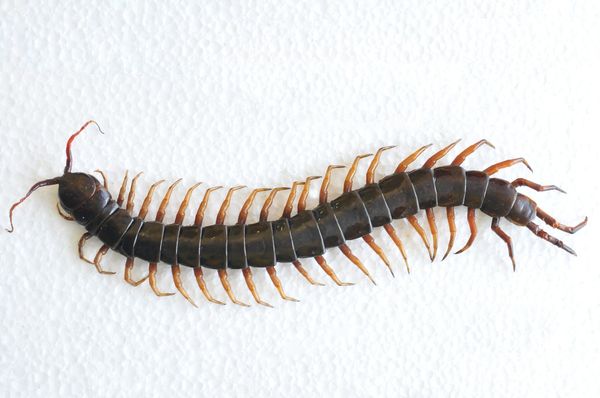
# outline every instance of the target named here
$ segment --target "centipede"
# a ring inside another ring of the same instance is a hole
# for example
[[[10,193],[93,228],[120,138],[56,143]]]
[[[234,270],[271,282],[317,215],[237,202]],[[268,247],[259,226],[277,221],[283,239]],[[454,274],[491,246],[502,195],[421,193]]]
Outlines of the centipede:
[[[531,198],[517,191],[520,186],[540,192],[563,190],[554,185],[542,185],[521,177],[511,182],[492,176],[501,170],[519,164],[531,169],[527,161],[521,157],[498,162],[482,170],[467,170],[461,166],[467,157],[483,146],[495,147],[485,138],[467,147],[448,165],[435,167],[460,141],[455,141],[431,155],[419,168],[408,169],[432,144],[421,146],[400,162],[393,173],[375,181],[375,176],[382,154],[395,146],[380,147],[375,153],[358,155],[350,166],[329,165],[323,176],[311,176],[284,187],[252,189],[241,207],[236,224],[225,224],[233,194],[247,187],[237,186],[228,188],[213,225],[203,225],[206,208],[212,193],[224,187],[218,186],[207,188],[196,211],[193,224],[184,226],[184,219],[192,195],[201,183],[188,187],[171,224],[164,221],[171,196],[181,179],[168,186],[153,221],[147,220],[150,205],[157,187],[166,181],[161,180],[151,185],[138,212],[134,215],[134,202],[139,172],[130,182],[126,171],[116,198],[110,194],[106,174],[97,169],[98,178],[91,174],[72,171],[73,158],[71,148],[74,141],[88,126],[94,125],[102,132],[97,122],[89,120],[67,139],[66,146],[66,162],[63,175],[36,182],[25,195],[10,207],[8,232],[14,232],[13,212],[38,188],[58,185],[57,210],[62,217],[86,228],[78,243],[79,258],[94,266],[99,274],[115,274],[102,268],[102,259],[110,249],[124,257],[124,280],[134,287],[147,281],[157,297],[170,296],[176,293],[162,291],[157,284],[158,263],[163,263],[170,267],[175,288],[190,304],[197,306],[182,283],[181,266],[191,268],[200,292],[209,303],[226,304],[213,296],[206,285],[203,268],[215,270],[226,294],[232,303],[244,306],[249,305],[236,297],[228,278],[228,271],[239,269],[256,304],[272,307],[260,296],[252,274],[263,268],[283,300],[298,301],[286,293],[276,271],[279,266],[290,263],[309,284],[322,285],[310,273],[300,260],[313,261],[338,286],[353,284],[342,281],[323,256],[328,249],[338,250],[371,281],[375,282],[369,270],[350,248],[347,241],[362,239],[393,276],[394,272],[385,251],[371,233],[381,226],[398,250],[408,273],[410,269],[405,246],[392,223],[404,218],[420,238],[432,263],[438,254],[438,230],[434,213],[436,207],[445,208],[449,237],[442,261],[453,251],[456,234],[455,207],[465,206],[470,234],[465,244],[456,254],[463,253],[473,245],[477,235],[476,210],[480,211],[491,218],[491,230],[506,244],[513,271],[516,267],[512,239],[500,226],[501,219],[526,228],[538,237],[574,255],[575,251],[534,222],[538,218],[552,228],[572,234],[586,226],[588,217],[573,227],[564,225],[538,206]],[[332,200],[327,196],[332,173],[346,168],[342,194]],[[352,188],[359,162],[370,157],[364,185],[359,188]],[[259,194],[265,196],[257,222],[247,223],[250,208]],[[318,206],[308,210],[307,203],[311,183],[320,179]],[[268,216],[277,194],[287,196],[282,214],[277,219]],[[94,236],[102,243],[92,260],[85,257],[84,246]],[[136,280],[132,275],[135,259],[148,263],[148,273]],[[416,217],[422,210],[427,221],[429,235]]]

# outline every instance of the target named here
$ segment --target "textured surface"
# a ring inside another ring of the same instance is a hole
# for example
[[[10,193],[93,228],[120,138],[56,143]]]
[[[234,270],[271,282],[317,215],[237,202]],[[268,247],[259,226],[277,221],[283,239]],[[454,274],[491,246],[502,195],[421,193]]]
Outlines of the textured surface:
[[[136,206],[152,181],[182,177],[186,187],[199,180],[211,185],[281,186],[308,175],[321,175],[328,164],[348,164],[356,154],[394,143],[400,147],[384,154],[379,178],[412,149],[432,141],[437,148],[461,137],[463,146],[485,136],[498,147],[482,149],[465,163],[476,169],[509,157],[525,156],[535,169],[534,181],[558,184],[570,193],[531,194],[550,212],[570,224],[589,214],[591,224],[574,237],[555,232],[580,252],[574,258],[532,236],[528,231],[503,223],[515,242],[518,270],[513,274],[502,242],[489,230],[489,218],[479,215],[480,236],[469,252],[430,265],[417,237],[402,223],[397,224],[408,249],[413,271],[407,276],[395,247],[380,230],[374,234],[393,261],[395,280],[362,243],[349,244],[374,274],[379,286],[373,286],[336,251],[325,256],[343,279],[359,282],[354,287],[309,287],[289,266],[278,269],[288,293],[303,300],[299,303],[282,303],[264,272],[254,275],[259,289],[275,309],[209,305],[201,297],[188,271],[183,279],[201,308],[194,309],[179,296],[157,299],[146,284],[133,288],[122,282],[123,259],[111,253],[103,264],[119,276],[103,276],[76,257],[76,241],[83,230],[55,214],[56,188],[40,190],[16,212],[16,234],[0,236],[0,396],[240,396],[583,397],[600,396],[600,311],[597,231],[599,183],[592,176],[598,149],[592,138],[600,129],[600,34],[597,1],[446,2],[274,2],[220,1],[189,3],[154,1],[133,6],[120,2],[59,2],[42,6],[39,2],[4,1],[0,2],[0,128],[2,139],[0,207],[5,225],[7,207],[35,181],[61,172],[65,139],[88,118],[98,119],[106,133],[103,137],[92,128],[75,144],[75,169],[85,171],[106,170],[114,189],[125,170],[144,171]],[[458,211],[458,249],[468,237],[464,208]],[[241,299],[251,301],[239,272],[230,278]],[[169,270],[161,266],[159,282],[164,290],[173,291]],[[215,296],[225,299],[212,271],[206,273]],[[437,212],[443,248],[448,238],[443,212]],[[517,166],[500,176],[531,175],[524,167]],[[227,221],[234,222],[243,196],[238,195]],[[323,282],[327,280],[312,261],[304,265]],[[212,221],[219,205],[214,200],[207,213]],[[138,261],[135,273],[142,276],[146,266]],[[332,194],[341,191],[338,177]],[[195,209],[201,191],[191,199]],[[173,220],[175,204],[166,217]],[[183,187],[173,196],[180,201]]]

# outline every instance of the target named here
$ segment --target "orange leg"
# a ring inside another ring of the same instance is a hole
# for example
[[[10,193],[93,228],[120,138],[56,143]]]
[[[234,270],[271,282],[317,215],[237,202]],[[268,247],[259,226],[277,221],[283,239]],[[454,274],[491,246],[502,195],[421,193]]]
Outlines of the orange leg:
[[[184,287],[181,278],[181,273],[180,266],[176,263],[171,265],[172,276],[174,284],[177,289],[183,297],[195,307],[197,307]],[[196,183],[188,189],[181,203],[176,216],[174,223],[177,224],[182,224],[185,217],[185,213],[192,195],[194,191],[202,183]]]
[[[299,212],[304,211],[306,207],[306,203],[310,188],[310,182],[313,180],[319,179],[322,177],[318,176],[309,176],[305,181],[304,186],[299,198],[297,206],[297,212]]]
[[[249,305],[245,303],[238,300],[235,296],[229,283],[226,269],[219,269],[218,272],[219,277],[222,285],[228,296],[233,303],[236,304],[247,307],[249,307]]]
[[[344,192],[348,192],[352,190],[353,179],[355,174],[357,170],[358,165],[361,159],[373,156],[373,154],[364,154],[356,157],[353,162],[348,172],[344,181],[343,193]]]
[[[410,268],[407,259],[406,251],[402,242],[398,236],[395,229],[394,228],[391,224],[385,224],[384,228],[390,237],[396,245],[398,248],[402,256],[408,273],[410,273]]]
[[[184,287],[181,279],[181,275],[180,266],[178,265],[172,265],[171,267],[173,280],[175,285],[177,289],[185,299],[189,302],[195,307],[197,307],[197,306],[193,301],[187,292]]]
[[[188,206],[191,196],[196,188],[202,184],[203,183],[199,182],[190,187],[187,191],[181,203],[177,213],[176,216],[174,223],[177,224],[182,224],[184,220],[186,210]]]
[[[129,194],[127,200],[127,202],[126,209],[129,214],[133,214],[134,204],[134,200],[135,198],[137,181],[142,174],[142,172],[140,172],[133,178],[131,184]]]
[[[59,214],[62,218],[68,221],[73,221],[76,219],[62,210],[60,205],[57,201],[56,207]]]
[[[523,163],[530,171],[533,171],[529,164],[527,162],[524,158],[514,158],[516,159],[511,159],[500,162],[493,165],[485,169],[486,170],[482,171],[490,176],[494,174],[500,170],[514,165],[519,163]]]
[[[428,252],[430,258],[432,258],[432,256],[429,242],[424,230],[421,226],[416,217],[414,215],[412,216],[408,216],[407,219],[408,221],[420,236]]]
[[[554,185],[548,185],[544,186],[533,182],[524,178],[517,178],[510,184],[516,188],[521,186],[525,186],[539,192],[543,192],[552,190],[556,190],[563,193],[567,193],[565,191],[558,187]]]
[[[108,190],[108,180],[106,175],[102,170],[96,169],[95,172],[100,174],[103,180],[103,184],[104,188]]]
[[[487,145],[491,147],[491,148],[495,148],[493,144],[492,144],[488,141],[484,139],[483,139],[468,147],[464,150],[455,158],[451,164],[453,166],[458,166],[462,164],[466,158],[470,155],[476,150],[483,145]]]
[[[535,235],[545,240],[575,256],[577,256],[576,252],[571,248],[553,236],[549,234],[543,230],[536,224],[532,222],[527,223],[527,228],[531,230]]]
[[[368,245],[379,257],[384,263],[389,270],[393,277],[395,277],[394,273],[392,269],[389,261],[383,250],[375,241],[371,234],[367,234],[362,237],[363,239]]]
[[[207,189],[201,202],[198,208],[195,218],[194,225],[196,225],[201,226],[202,224],[205,212],[211,193],[222,188],[222,186],[218,186],[216,187],[212,187],[208,189]]]
[[[426,209],[426,215],[431,234],[432,234],[433,252],[430,257],[432,262],[433,262],[435,258],[437,253],[438,243],[438,233],[437,226],[435,222],[435,218],[434,214],[433,209],[429,208],[430,209]]]
[[[450,236],[447,249],[442,259],[442,261],[447,257],[451,250],[453,246],[455,239],[456,232],[455,217],[455,212],[453,207],[446,207],[448,225],[450,233]]]
[[[143,202],[139,212],[137,216],[143,220],[144,219],[145,219],[155,191],[158,186],[164,182],[164,180],[161,180],[151,185],[147,194]]]
[[[276,273],[275,267],[273,266],[268,266],[270,267],[266,267],[266,269],[272,282],[276,288],[280,295],[282,299],[290,301],[298,302],[299,300],[296,299],[287,295],[283,289],[282,284]]]
[[[83,252],[83,245],[84,247],[86,241],[93,237],[93,235],[87,232],[81,236],[81,237],[78,243],[78,252],[80,259],[81,259],[88,263],[93,265],[94,263],[85,257],[85,256]]]
[[[159,222],[163,222],[166,211],[166,208],[170,200],[171,195],[174,189],[179,183],[182,180],[180,179],[170,185],[165,194],[163,199],[160,204],[156,214],[155,221]],[[148,269],[148,273],[149,283],[152,290],[158,297],[170,296],[175,294],[170,292],[167,293],[163,292],[158,288],[156,279],[157,267],[157,263],[149,263]]]
[[[404,172],[410,164],[416,160],[424,151],[432,145],[433,144],[428,144],[418,149],[406,158],[400,163],[399,164],[396,169],[395,172],[396,173]]]
[[[396,147],[395,145],[393,146],[387,146],[379,148],[376,153],[368,168],[366,175],[366,184],[370,184],[374,183],[375,175],[376,168],[377,168],[380,160],[381,154],[385,151]]]
[[[423,166],[423,168],[432,168],[437,162],[439,160],[444,156],[452,149],[456,146],[460,140],[457,140],[446,147],[437,152],[427,159]]]
[[[321,185],[319,199],[319,204],[322,204],[327,202],[328,194],[328,190],[332,171],[335,169],[345,168],[345,166],[341,165],[330,165],[327,169]]]
[[[564,225],[559,222],[554,218],[540,208],[537,208],[536,213],[537,217],[543,220],[544,222],[552,227],[568,233],[573,234],[578,231],[582,228],[587,224],[588,219],[587,217],[581,222],[577,225],[572,227]]]
[[[109,275],[111,274],[115,274],[115,272],[103,270],[100,263],[103,256],[108,252],[109,248],[107,245],[102,245],[100,249],[98,251],[93,261],[97,271],[101,274],[105,274]]]
[[[282,217],[287,218],[289,218],[291,215],[297,187],[301,185],[304,185],[304,182],[297,182],[297,181],[293,183],[284,208],[282,215]]]
[[[509,235],[506,234],[499,226],[499,218],[493,218],[491,228],[507,245],[509,256],[512,262],[514,272],[516,269],[516,264],[514,258],[513,251],[512,240]]]
[[[310,274],[308,272],[303,266],[301,262],[298,260],[294,260],[293,264],[296,269],[310,284],[320,286],[324,286],[324,284],[320,282],[314,280]]]
[[[339,286],[345,286],[354,285],[354,283],[346,282],[342,282],[337,276],[333,270],[327,263],[324,257],[320,256],[316,256],[315,259],[319,265],[328,276]]]
[[[206,299],[210,302],[217,304],[224,305],[225,305],[225,303],[221,301],[214,299],[210,293],[208,289],[204,280],[202,268],[200,267],[195,267],[194,270],[194,275],[196,279],[198,286]]]
[[[467,250],[471,246],[475,239],[477,234],[477,227],[475,217],[475,208],[469,208],[468,211],[468,222],[470,230],[470,236],[467,242],[464,247],[455,253],[455,254],[459,254]]]
[[[345,256],[363,272],[375,286],[377,284],[376,283],[370,274],[368,270],[357,257],[353,254],[351,250],[346,244],[341,244],[339,248]]]
[[[217,225],[221,225],[225,222],[226,213],[230,205],[232,196],[235,191],[245,188],[245,186],[237,186],[229,189],[217,215],[215,224]]]
[[[267,188],[261,188],[259,189],[254,189],[250,194],[240,210],[240,212],[238,218],[237,224],[245,224],[246,222],[249,210],[257,194],[261,192],[269,191],[271,189]]]
[[[166,293],[159,290],[157,284],[156,278],[157,268],[157,263],[150,263],[149,266],[149,283],[154,293],[159,297],[167,296],[171,296],[175,294],[170,292]]]
[[[252,268],[249,267],[242,269],[242,272],[247,286],[255,300],[258,304],[273,308],[273,306],[267,302],[263,301],[260,297],[258,293],[255,285],[253,279],[251,269]]]
[[[123,204],[126,192],[127,185],[128,181],[128,171],[126,171],[118,194],[117,203],[120,207]]]
[[[291,189],[288,187],[280,187],[276,188],[271,190],[271,191],[265,200],[260,212],[260,216],[259,220],[262,221],[267,221],[270,208],[272,204],[277,193],[281,191],[287,190]]]
[[[125,265],[124,276],[124,280],[129,284],[133,286],[138,286],[149,278],[149,274],[140,279],[136,281],[137,280],[132,279],[131,274],[133,269],[134,263],[134,258],[127,258]]]

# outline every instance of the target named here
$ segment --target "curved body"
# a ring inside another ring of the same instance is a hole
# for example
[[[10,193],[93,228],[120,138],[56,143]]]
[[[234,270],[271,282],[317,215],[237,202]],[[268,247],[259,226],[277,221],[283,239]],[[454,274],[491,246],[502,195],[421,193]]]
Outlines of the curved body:
[[[253,189],[242,207],[236,225],[223,225],[233,192],[244,187],[230,187],[213,225],[203,226],[202,222],[210,193],[220,187],[207,188],[192,225],[182,225],[191,194],[198,184],[189,188],[173,223],[163,223],[165,210],[177,181],[167,189],[154,221],[146,221],[146,215],[155,189],[163,180],[152,185],[137,216],[133,215],[135,187],[139,174],[132,180],[127,202],[123,208],[127,181],[126,174],[116,201],[111,197],[103,172],[104,185],[90,174],[72,172],[71,143],[93,121],[89,121],[70,137],[66,147],[67,159],[63,175],[36,183],[23,198],[10,208],[11,229],[13,210],[37,189],[49,185],[59,185],[60,206],[68,213],[62,217],[81,223],[87,231],[79,240],[79,254],[82,259],[93,264],[101,274],[114,273],[103,270],[100,264],[103,255],[111,248],[126,257],[124,277],[131,285],[136,286],[148,279],[154,293],[159,296],[171,295],[159,290],[156,283],[157,262],[163,262],[171,266],[174,283],[181,294],[194,305],[181,280],[180,265],[192,267],[199,287],[208,301],[224,304],[211,296],[203,279],[202,267],[216,269],[224,289],[233,303],[245,305],[235,298],[227,278],[227,269],[241,269],[249,289],[258,304],[269,305],[260,299],[252,277],[251,268],[264,268],[283,299],[295,300],[285,294],[275,269],[277,263],[291,263],[310,284],[318,284],[303,267],[299,259],[313,257],[326,274],[338,285],[348,285],[338,278],[323,256],[328,248],[337,248],[373,282],[368,270],[352,252],[346,241],[362,238],[393,273],[387,257],[371,235],[373,228],[382,227],[397,246],[409,271],[406,252],[391,222],[396,219],[406,219],[420,236],[433,262],[438,251],[437,230],[433,207],[445,207],[450,235],[444,260],[452,249],[456,232],[454,208],[461,205],[468,208],[468,219],[471,235],[459,254],[469,248],[477,235],[474,211],[478,209],[492,218],[491,228],[506,244],[514,270],[515,264],[511,237],[499,227],[499,221],[504,218],[519,226],[525,226],[537,236],[575,255],[573,250],[532,222],[537,217],[552,227],[572,234],[587,224],[587,218],[574,227],[565,226],[540,208],[528,197],[516,191],[521,185],[538,191],[561,190],[553,185],[543,186],[521,177],[511,182],[491,176],[502,169],[520,163],[530,167],[522,157],[497,163],[481,171],[466,171],[460,164],[482,145],[493,146],[484,139],[464,149],[448,166],[434,167],[458,142],[452,143],[429,157],[421,168],[405,171],[430,145],[422,147],[403,160],[393,173],[375,182],[374,175],[382,152],[393,147],[382,147],[376,153],[356,157],[345,178],[343,194],[330,201],[326,198],[331,172],[344,166],[329,166],[322,181],[318,207],[306,209],[310,181],[322,177],[309,177],[303,182],[294,182],[291,188]],[[290,189],[284,212],[280,218],[268,221],[268,212],[276,192]],[[246,224],[248,211],[257,193],[270,190],[261,211],[259,222]],[[365,186],[351,189],[359,160],[373,155],[367,174]],[[85,241],[94,235],[104,243],[92,261],[86,259],[82,250]],[[131,277],[135,257],[148,262],[148,276],[136,281]],[[425,212],[433,241],[431,247],[428,238],[415,215],[421,211]],[[301,184],[303,188],[297,203],[297,214],[291,215],[297,188]]]
[[[64,203],[60,203],[90,234],[95,235],[106,245],[127,257],[136,257],[149,262],[164,262],[170,265],[175,263],[191,267],[201,266],[214,269],[256,267],[268,267],[277,263],[292,262],[300,258],[313,257],[324,254],[327,249],[367,235],[375,228],[388,224],[394,219],[400,219],[437,206],[452,207],[465,205],[470,208],[480,209],[491,217],[505,217],[522,226],[535,217],[536,204],[521,194],[507,181],[489,176],[481,171],[467,171],[459,166],[443,166],[432,169],[426,168],[392,174],[379,181],[345,193],[330,202],[323,203],[311,210],[304,210],[291,217],[283,217],[277,220],[237,225],[185,226],[144,220],[130,215],[126,210],[119,207],[98,181],[96,192],[78,208],[71,209]]]

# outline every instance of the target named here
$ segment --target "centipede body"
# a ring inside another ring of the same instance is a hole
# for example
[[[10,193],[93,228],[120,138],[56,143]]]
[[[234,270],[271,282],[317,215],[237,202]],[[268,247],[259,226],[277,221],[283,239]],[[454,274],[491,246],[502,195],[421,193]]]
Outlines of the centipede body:
[[[510,159],[493,165],[483,170],[466,170],[461,166],[464,160],[482,145],[492,145],[483,139],[465,149],[447,166],[436,166],[437,162],[456,146],[457,141],[431,155],[421,167],[407,170],[430,145],[419,148],[402,161],[392,174],[375,181],[375,171],[383,152],[393,147],[382,147],[373,155],[359,155],[349,168],[344,181],[343,193],[331,201],[327,196],[332,172],[345,166],[330,165],[322,179],[318,205],[310,210],[305,207],[311,183],[322,177],[312,176],[286,187],[252,189],[240,211],[237,223],[228,225],[224,222],[233,194],[245,187],[239,186],[228,190],[213,225],[204,225],[204,215],[212,192],[223,187],[208,188],[196,212],[193,225],[182,225],[191,196],[199,183],[188,189],[173,222],[165,222],[164,217],[171,195],[179,180],[169,186],[154,219],[147,220],[148,209],[159,182],[151,186],[137,215],[132,212],[138,175],[133,178],[127,195],[128,177],[126,173],[116,200],[110,194],[104,174],[104,184],[91,174],[72,172],[71,143],[92,121],[88,121],[67,142],[67,160],[63,175],[36,183],[24,197],[13,205],[10,211],[11,227],[13,210],[38,188],[49,185],[59,185],[58,194],[63,217],[75,221],[87,230],[79,242],[80,257],[94,265],[100,273],[110,273],[102,269],[101,258],[110,249],[126,257],[124,279],[134,287],[147,280],[157,296],[171,295],[158,289],[156,278],[158,263],[170,265],[175,286],[186,299],[194,304],[181,281],[181,266],[192,268],[199,288],[208,301],[219,303],[206,288],[202,268],[217,269],[221,283],[232,302],[245,305],[236,298],[228,281],[228,270],[241,270],[248,288],[257,303],[269,305],[260,298],[252,277],[252,270],[264,268],[283,299],[294,300],[285,293],[276,271],[277,264],[291,263],[311,284],[317,284],[300,260],[310,258],[338,285],[347,284],[340,280],[323,256],[328,249],[338,249],[372,281],[369,270],[347,245],[350,240],[363,239],[391,271],[391,266],[384,251],[371,234],[375,228],[383,227],[399,250],[408,269],[406,250],[393,225],[394,220],[406,219],[419,235],[433,262],[438,250],[438,231],[432,209],[443,206],[446,210],[450,238],[443,259],[452,251],[456,232],[454,208],[461,205],[468,208],[468,222],[471,233],[467,243],[458,253],[463,252],[471,246],[477,233],[475,225],[475,210],[479,210],[492,218],[491,228],[506,244],[514,270],[515,264],[511,238],[499,226],[500,219],[505,219],[519,226],[525,226],[539,237],[573,254],[573,250],[534,223],[536,216],[552,227],[572,234],[587,224],[587,218],[575,227],[567,227],[541,209],[532,199],[516,190],[522,185],[538,191],[561,190],[553,185],[542,186],[521,177],[511,182],[491,176],[498,171],[519,163],[529,166],[523,158]],[[359,161],[372,156],[364,185],[352,188]],[[92,262],[83,255],[83,245],[90,237],[96,237],[103,243]],[[269,219],[269,210],[277,194],[287,194],[286,206],[280,217]],[[248,211],[261,191],[266,197],[257,222],[247,223]],[[147,276],[137,281],[131,278],[135,258],[149,263]],[[425,211],[430,237],[414,216]],[[297,211],[292,215],[297,196]]]

